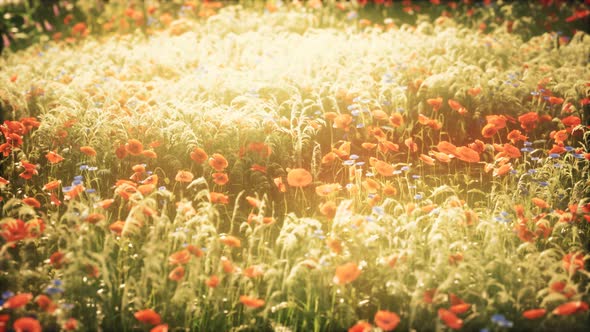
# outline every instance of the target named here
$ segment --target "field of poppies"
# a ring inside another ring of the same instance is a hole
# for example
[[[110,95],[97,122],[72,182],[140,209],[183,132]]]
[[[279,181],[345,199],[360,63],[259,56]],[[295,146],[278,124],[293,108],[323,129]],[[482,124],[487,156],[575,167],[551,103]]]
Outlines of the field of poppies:
[[[587,331],[590,325],[590,36],[574,26],[590,18],[588,5],[549,1],[510,3],[353,1],[261,2],[225,3],[189,1],[174,7],[158,1],[128,6],[114,0],[95,21],[79,21],[60,0],[51,14],[63,26],[21,50],[5,49],[0,58],[0,293],[0,331],[9,331],[417,331]],[[559,14],[531,18],[526,8]]]

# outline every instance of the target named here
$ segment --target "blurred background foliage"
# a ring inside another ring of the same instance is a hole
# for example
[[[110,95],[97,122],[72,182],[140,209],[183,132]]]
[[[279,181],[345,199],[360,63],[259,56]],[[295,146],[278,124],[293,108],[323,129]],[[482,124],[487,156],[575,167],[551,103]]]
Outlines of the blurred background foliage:
[[[451,17],[461,24],[477,28],[484,33],[502,27],[526,40],[546,32],[556,32],[561,38],[560,42],[565,42],[579,30],[588,31],[590,24],[590,0],[580,1],[548,0],[526,1],[461,0],[455,1],[434,0],[426,1],[396,0],[355,0],[351,1],[321,0],[302,1],[278,0],[259,1],[255,0],[219,1],[148,0],[142,1],[122,0],[0,0],[0,52],[5,49],[16,51],[32,44],[52,39],[73,42],[90,33],[127,33],[139,30],[147,35],[160,27],[165,27],[178,18],[189,17],[204,19],[215,14],[222,7],[233,4],[270,12],[286,7],[299,7],[303,10],[319,11],[322,18],[330,15],[345,16],[348,20],[357,22],[361,27],[376,24],[413,24],[422,19],[433,20],[442,16]],[[330,20],[321,20],[320,24],[329,24]]]

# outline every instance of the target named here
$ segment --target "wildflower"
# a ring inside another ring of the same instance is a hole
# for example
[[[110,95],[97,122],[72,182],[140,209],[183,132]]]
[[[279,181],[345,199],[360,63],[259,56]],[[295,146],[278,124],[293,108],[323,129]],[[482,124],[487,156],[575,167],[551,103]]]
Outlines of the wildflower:
[[[180,265],[176,267],[169,273],[168,278],[171,280],[179,282],[184,276],[185,274],[185,268],[181,265]]]
[[[218,277],[214,275],[211,275],[207,281],[206,280],[206,285],[211,288],[216,288],[219,284],[220,281]]]
[[[512,131],[508,133],[507,138],[509,140],[514,144],[516,144],[517,141],[525,141],[529,138],[525,136],[518,130],[512,130]]]
[[[216,153],[214,153],[209,159],[208,164],[214,169],[219,172],[223,171],[224,169],[228,167],[228,162],[225,158],[225,157],[220,154]]]
[[[151,329],[150,332],[168,332],[168,324],[159,324]]]
[[[333,280],[335,284],[344,285],[350,283],[357,279],[361,275],[361,271],[356,263],[352,262],[342,265],[338,266],[336,269],[335,276]]]
[[[43,186],[42,190],[47,191],[51,191],[57,189],[61,183],[61,181],[59,180],[54,180],[49,182]]]
[[[441,320],[449,327],[456,330],[461,329],[463,325],[463,320],[459,319],[454,313],[448,310],[441,308],[438,311],[438,315]]]
[[[242,295],[239,297],[239,301],[246,306],[250,308],[258,308],[264,306],[265,302],[264,300],[253,297]]]
[[[172,254],[168,257],[168,261],[170,265],[182,265],[188,263],[191,257],[191,253],[187,249],[183,249],[181,250],[176,252]]]
[[[287,182],[290,186],[295,187],[304,187],[308,185],[312,182],[312,175],[306,170],[302,168],[296,168],[298,169],[294,169],[290,170],[287,176]]]
[[[435,160],[429,156],[424,154],[421,154],[419,158],[421,161],[428,165],[433,166],[435,165]]]
[[[337,183],[327,183],[329,184],[324,184],[317,186],[315,190],[316,194],[323,197],[328,196],[334,193],[335,193],[341,189],[341,185]]]
[[[13,329],[17,332],[41,332],[42,328],[40,323],[37,319],[30,317],[22,317],[14,321],[13,325]]]
[[[241,247],[241,240],[236,237],[229,235],[227,236],[222,236],[220,240],[222,243],[230,247],[234,247],[238,248]]]
[[[539,198],[535,197],[536,198],[532,198],[531,200],[533,204],[542,209],[546,209],[549,208],[549,204],[545,201]]]
[[[20,240],[25,239],[28,235],[25,223],[20,219],[14,219],[4,222],[1,226],[1,230],[0,235],[8,242],[16,242]]]
[[[500,327],[505,327],[510,328],[514,325],[512,321],[507,320],[505,316],[501,314],[495,314],[491,317],[491,321],[496,324]]]
[[[262,201],[254,197],[248,196],[247,195],[246,200],[252,207],[257,208],[261,207],[262,205]]]
[[[372,329],[372,325],[365,321],[359,321],[353,326],[348,329],[348,332],[370,332]]]
[[[214,183],[221,186],[225,185],[229,180],[228,176],[224,173],[213,173],[212,175]]]
[[[565,255],[564,256],[562,260],[564,269],[570,273],[580,270],[584,268],[584,255],[581,253],[573,254],[575,253],[569,253]]]
[[[134,317],[139,321],[143,323],[145,323],[153,325],[157,325],[161,323],[161,320],[160,315],[153,310],[151,309],[143,309],[145,310],[141,310],[134,313]]]
[[[194,177],[194,176],[191,172],[187,171],[185,171],[179,170],[177,174],[175,178],[175,179],[177,182],[188,183],[192,181]]]
[[[468,113],[467,109],[462,105],[458,102],[452,99],[448,99],[448,104],[451,108],[452,109],[462,115]]]
[[[222,268],[225,273],[233,273],[235,270],[235,268],[232,263],[227,257],[223,256],[221,258]]]
[[[42,310],[49,313],[53,313],[57,307],[57,306],[47,295],[41,294],[35,299],[35,302],[39,307]]]
[[[264,271],[262,267],[257,265],[256,265],[245,268],[243,272],[244,276],[248,277],[249,278],[256,278],[264,275]]]
[[[186,248],[192,255],[198,258],[203,256],[204,254],[202,250],[196,246],[194,245],[188,245]]]
[[[390,123],[395,127],[399,127],[403,125],[404,124],[404,120],[403,116],[399,113],[393,113],[389,119]]]
[[[32,197],[27,197],[22,200],[22,202],[25,204],[35,208],[40,208],[41,206],[41,204],[36,198]]]
[[[331,238],[326,239],[326,241],[327,246],[335,253],[338,254],[342,253],[343,248],[342,247],[341,242],[337,239]]]
[[[558,315],[562,316],[567,315],[571,315],[579,312],[586,311],[589,309],[589,305],[585,302],[581,301],[572,301],[563,304],[555,308],[552,312],[554,315]]]
[[[438,111],[441,108],[443,100],[443,98],[439,96],[440,97],[428,99],[426,101],[428,105],[432,106],[434,112]]]
[[[396,313],[385,310],[378,310],[374,317],[375,324],[380,328],[385,331],[390,331],[396,328],[400,321],[400,317]]]
[[[336,214],[337,206],[335,202],[333,201],[329,201],[324,203],[320,204],[319,209],[320,207],[320,213],[330,219],[334,218]]]
[[[118,220],[110,225],[109,226],[109,230],[118,235],[121,235],[123,230],[125,226],[125,221]]]
[[[468,89],[467,93],[473,97],[474,97],[480,94],[482,90],[481,87],[473,87]]]
[[[143,145],[139,140],[135,139],[129,139],[127,143],[125,145],[125,151],[130,154],[134,156],[136,156],[140,155],[143,151]]]
[[[152,150],[143,150],[141,154],[145,157],[152,159],[156,159],[157,157],[157,153]]]
[[[379,160],[375,158],[371,157],[370,162],[370,163],[375,169],[378,173],[384,176],[391,176],[394,174],[395,168],[394,166],[384,161]]]
[[[95,149],[89,146],[82,146],[81,148],[80,146],[80,151],[84,154],[90,157],[96,156],[97,153],[96,153]]]
[[[530,309],[523,312],[522,315],[525,318],[531,320],[537,319],[542,317],[545,316],[546,312],[546,309],[545,309],[539,308],[541,309]]]
[[[65,254],[59,251],[55,251],[50,257],[50,263],[55,269],[59,269],[63,266],[65,257]]]
[[[348,130],[349,132],[349,127],[353,120],[351,115],[349,114],[338,114],[334,119],[333,128],[337,128],[342,129],[347,132]]]
[[[463,161],[471,163],[478,162],[480,161],[480,157],[478,153],[474,150],[468,147],[462,146],[464,147],[457,147],[456,150],[455,156],[459,159]]]
[[[65,159],[54,151],[51,151],[46,154],[46,156],[47,160],[52,164],[56,164],[64,160]]]
[[[523,129],[528,132],[533,130],[536,126],[539,121],[539,115],[535,112],[528,112],[518,117],[518,119]]]
[[[229,198],[228,196],[221,193],[215,192],[210,192],[209,194],[210,202],[214,204],[218,203],[219,204],[229,204]]]
[[[573,127],[577,126],[581,124],[581,120],[579,117],[575,116],[571,115],[573,116],[564,117],[566,118],[561,119],[561,122],[567,127]]]
[[[203,164],[208,158],[208,156],[207,153],[201,148],[197,147],[193,149],[194,150],[190,153],[190,157],[195,163],[199,164]]]
[[[449,142],[447,141],[440,141],[437,146],[438,151],[449,155],[455,155],[456,153],[457,147]]]
[[[482,130],[482,136],[486,138],[490,138],[494,136],[497,133],[498,129],[494,124],[490,123],[489,123],[485,125]]]
[[[6,309],[15,309],[23,307],[32,299],[33,299],[33,295],[30,293],[21,293],[8,298],[5,303],[4,301],[3,308]]]
[[[69,331],[77,330],[78,328],[79,323],[78,322],[75,318],[69,318],[62,326],[64,330]]]

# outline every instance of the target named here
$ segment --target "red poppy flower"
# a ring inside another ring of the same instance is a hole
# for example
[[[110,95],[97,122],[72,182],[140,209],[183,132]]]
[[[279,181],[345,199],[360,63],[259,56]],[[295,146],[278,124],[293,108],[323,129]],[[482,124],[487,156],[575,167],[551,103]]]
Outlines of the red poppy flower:
[[[562,260],[564,269],[569,272],[571,273],[584,268],[584,255],[581,253],[569,253],[565,255],[564,256]]]
[[[241,241],[237,237],[229,235],[225,236],[222,236],[220,240],[222,243],[230,247],[234,247],[238,248],[241,247]]]
[[[8,309],[15,309],[23,307],[32,299],[33,299],[33,295],[30,293],[22,293],[13,296],[9,298],[4,302],[3,307],[3,308]]]
[[[16,332],[41,332],[42,328],[40,323],[37,319],[29,317],[22,317],[13,322],[13,327],[15,331]]]
[[[169,329],[168,324],[161,324],[154,327],[149,331],[151,332],[168,332]]]
[[[25,204],[35,208],[40,208],[41,206],[41,204],[36,198],[32,197],[27,197],[22,200],[22,202]]]
[[[170,280],[177,281],[177,282],[183,279],[183,278],[185,274],[185,268],[181,265],[180,265],[176,267],[169,273],[168,277]]]
[[[179,170],[177,174],[175,178],[175,179],[177,182],[188,183],[192,181],[194,177],[194,176],[191,172],[187,171],[185,171]]]
[[[229,180],[228,176],[224,173],[213,173],[212,175],[214,183],[221,186],[225,185]]]
[[[526,131],[532,131],[536,126],[539,121],[539,115],[535,112],[528,112],[518,117],[518,119],[520,123],[522,128]]]
[[[365,321],[359,321],[353,326],[348,329],[348,332],[370,332],[372,329],[372,325]]]
[[[463,325],[463,321],[457,317],[454,313],[448,310],[441,308],[438,311],[438,315],[441,320],[449,327],[456,330],[461,329]]]
[[[490,123],[489,123],[485,125],[482,130],[482,136],[485,138],[490,138],[494,136],[497,133],[498,129],[494,124]]]
[[[138,140],[136,139],[129,139],[127,143],[125,145],[125,151],[134,156],[138,156],[142,153],[144,148],[142,143]]]
[[[264,300],[253,297],[243,295],[239,297],[239,301],[246,306],[250,308],[258,308],[264,306],[265,302]]]
[[[443,99],[442,97],[438,97],[436,98],[426,99],[427,104],[431,106],[433,109],[433,111],[438,111],[442,105]]]
[[[38,296],[37,297],[35,301],[41,310],[51,313],[57,308],[57,305],[47,296],[43,294],[42,294]]]
[[[55,152],[53,151],[51,151],[46,154],[46,157],[51,164],[55,164],[60,162],[64,160],[64,158]]]
[[[350,283],[357,279],[361,275],[361,271],[356,263],[351,262],[340,266],[336,268],[335,276],[333,280],[335,284],[344,285]]]
[[[216,204],[216,203],[223,204],[229,204],[229,198],[228,196],[221,193],[215,192],[209,192],[210,202]]]
[[[1,230],[0,235],[8,242],[14,242],[27,238],[28,234],[25,223],[20,219],[13,219],[6,222],[1,225]]]
[[[200,164],[204,163],[208,158],[208,157],[207,153],[201,148],[197,147],[193,149],[194,150],[190,153],[190,157],[195,163]]]
[[[581,301],[572,301],[563,304],[555,308],[552,312],[554,315],[558,315],[562,316],[567,315],[571,315],[579,312],[586,311],[589,309],[589,305],[585,302]]]
[[[146,309],[135,312],[134,317],[139,321],[143,323],[145,323],[153,325],[157,325],[161,323],[161,319],[160,315],[153,310],[151,309]]]
[[[211,288],[216,288],[219,284],[220,281],[218,277],[214,275],[211,275],[207,281],[206,280],[206,285]]]
[[[291,169],[287,175],[287,182],[290,186],[295,187],[304,187],[308,185],[312,182],[312,175],[306,170],[302,168],[299,168],[295,169]]]
[[[540,318],[546,315],[546,309],[539,308],[541,309],[533,309],[527,310],[522,313],[522,316],[527,319],[532,320]]]
[[[95,149],[89,146],[82,146],[81,148],[80,146],[80,151],[84,154],[91,157],[96,156],[97,153],[96,153]]]
[[[187,249],[183,249],[171,254],[168,258],[168,260],[169,264],[174,265],[180,265],[188,263],[191,257],[191,253]]]
[[[400,321],[400,317],[396,313],[385,310],[379,310],[375,315],[374,320],[376,325],[380,328],[385,331],[390,331],[396,328]]]
[[[62,326],[64,330],[69,331],[73,331],[78,329],[78,325],[79,325],[78,321],[74,318],[69,318]]]
[[[403,125],[404,124],[404,120],[403,116],[400,113],[394,112],[389,119],[390,123],[395,127],[399,127]]]
[[[219,172],[223,171],[224,169],[228,167],[228,162],[224,156],[220,154],[216,153],[214,153],[209,159],[208,164],[214,169]]]
[[[457,147],[456,149],[455,156],[459,159],[466,162],[473,163],[481,161],[478,152],[468,147],[463,146],[461,147]]]

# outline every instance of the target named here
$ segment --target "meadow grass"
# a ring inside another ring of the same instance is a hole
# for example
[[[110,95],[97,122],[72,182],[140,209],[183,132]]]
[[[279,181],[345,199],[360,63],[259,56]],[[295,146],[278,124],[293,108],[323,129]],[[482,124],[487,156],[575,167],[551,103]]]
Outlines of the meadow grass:
[[[51,41],[0,57],[0,101],[5,117],[13,121],[35,116],[41,123],[20,134],[25,142],[17,145],[6,122],[4,139],[11,147],[2,158],[2,213],[1,286],[8,325],[32,313],[46,327],[64,327],[70,317],[77,320],[79,330],[147,330],[162,323],[172,330],[219,331],[340,331],[366,320],[376,329],[391,330],[375,313],[383,311],[399,315],[397,330],[523,330],[583,330],[588,327],[588,286],[589,160],[587,107],[590,45],[583,31],[564,43],[552,32],[526,40],[499,27],[487,35],[445,18],[392,27],[362,27],[352,22],[327,18],[305,9],[261,13],[232,5],[205,20],[181,19],[146,36],[141,33],[89,36],[72,44]],[[458,150],[441,152],[441,140],[475,152],[478,160],[460,160]],[[493,136],[481,136],[492,115],[502,117]],[[34,298],[15,308],[9,300],[19,293],[30,293]],[[157,322],[138,317],[137,312],[150,308],[160,316]],[[547,310],[532,320],[522,314],[528,309]],[[41,307],[39,295],[46,294],[56,307]],[[510,142],[507,133],[517,130],[528,137]],[[26,162],[36,165],[36,174],[22,176]],[[520,118],[531,111],[540,116],[531,124]],[[42,188],[54,179],[62,182],[54,192]],[[198,147],[207,154],[201,161],[190,157]],[[439,97],[444,101],[437,111],[428,100]],[[47,155],[51,150],[65,159],[54,163]],[[214,163],[214,153],[227,161],[226,166]],[[17,220],[25,221],[26,230],[16,231]],[[147,153],[133,150],[137,139]],[[556,140],[554,131],[564,131],[566,138]],[[463,109],[454,109],[449,100],[459,101]],[[191,172],[191,178],[178,178],[181,171]],[[576,117],[580,123],[568,124],[566,117]],[[223,172],[230,180],[214,182]],[[511,146],[519,155],[506,155]]]

